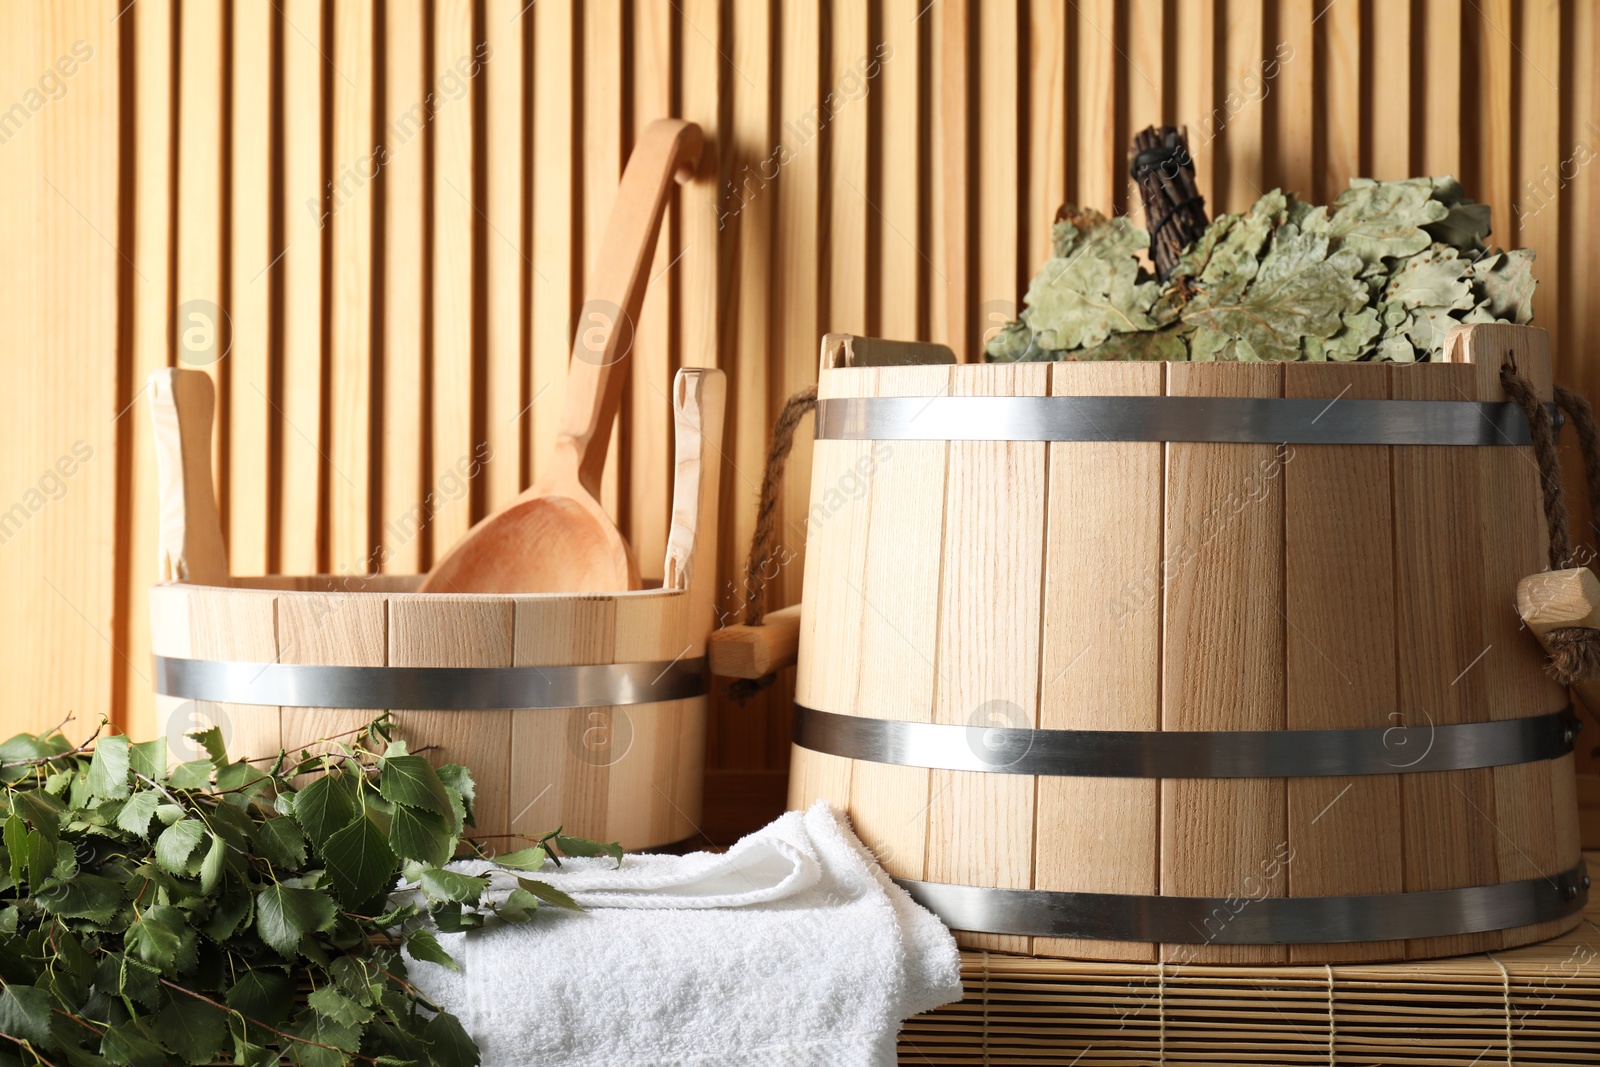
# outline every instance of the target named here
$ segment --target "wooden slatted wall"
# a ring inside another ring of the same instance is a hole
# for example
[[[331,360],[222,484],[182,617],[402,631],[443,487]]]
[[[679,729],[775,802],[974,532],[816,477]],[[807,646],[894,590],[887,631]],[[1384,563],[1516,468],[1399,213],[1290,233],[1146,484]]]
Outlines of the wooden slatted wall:
[[[604,496],[657,578],[668,509],[667,382],[678,365],[719,365],[731,375],[721,569],[730,582],[751,532],[766,432],[786,394],[812,381],[823,330],[944,340],[968,357],[1014,311],[1062,200],[1129,211],[1123,156],[1131,131],[1151,122],[1187,123],[1210,208],[1239,209],[1276,184],[1328,199],[1351,177],[1453,172],[1495,209],[1495,240],[1538,249],[1538,321],[1554,332],[1558,378],[1600,396],[1599,244],[1600,13],[1572,0],[574,0],[3,0],[0,5],[1,350],[11,385],[0,394],[0,641],[7,730],[104,713],[134,733],[152,728],[145,589],[153,578],[156,499],[143,382],[149,370],[183,360],[215,375],[222,422],[216,451],[226,536],[236,572],[413,571],[536,476],[548,450],[586,271],[632,138],[654,116],[676,114],[701,122],[718,148],[669,214]],[[787,756],[786,681],[749,707],[721,706],[709,745],[721,795],[773,803]],[[795,557],[777,580],[782,600],[794,600],[810,457],[802,445],[791,465],[782,518]]]

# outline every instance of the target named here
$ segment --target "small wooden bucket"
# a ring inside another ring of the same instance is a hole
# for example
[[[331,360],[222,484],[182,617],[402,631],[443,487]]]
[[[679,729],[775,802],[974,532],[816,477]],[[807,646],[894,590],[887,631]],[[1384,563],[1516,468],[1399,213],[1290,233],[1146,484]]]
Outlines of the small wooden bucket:
[[[674,383],[676,442],[672,521],[662,588],[602,595],[416,594],[417,576],[228,577],[210,474],[211,383],[202,372],[161,370],[150,380],[160,462],[162,583],[150,589],[158,717],[178,758],[196,758],[186,731],[221,724],[233,755],[267,756],[357,729],[387,708],[414,749],[431,745],[430,757],[465,764],[476,778],[475,834],[489,837],[554,829],[638,849],[692,837],[700,820],[707,684],[703,652],[713,615],[718,456],[726,384],[720,371],[685,369]]]
[[[840,364],[841,338],[824,343],[806,546],[791,807],[825,797],[844,807],[889,871],[976,948],[1137,961],[1336,962],[1472,953],[1545,939],[1578,924],[1587,889],[1576,824],[1569,695],[1543,675],[1541,648],[1514,612],[1518,580],[1545,567],[1546,536],[1525,418],[1502,394],[1498,374],[1506,356],[1549,398],[1551,363],[1543,330],[1473,325],[1450,335],[1446,363],[1416,365],[1116,363],[865,367]]]

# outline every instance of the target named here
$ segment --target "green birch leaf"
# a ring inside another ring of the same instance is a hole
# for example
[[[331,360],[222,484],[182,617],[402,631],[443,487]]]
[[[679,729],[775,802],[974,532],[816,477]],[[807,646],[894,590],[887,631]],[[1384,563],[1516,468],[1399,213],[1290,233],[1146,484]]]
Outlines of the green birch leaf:
[[[195,742],[207,753],[213,766],[219,769],[227,763],[227,756],[225,743],[220,727],[214,725],[206,729],[189,731],[186,736]]]
[[[602,843],[582,838],[569,836],[557,832],[553,837],[554,843],[563,856],[590,857],[609,856],[620,864],[625,852],[618,842]]]
[[[239,976],[223,998],[228,1007],[238,1012],[248,1020],[272,1026],[287,1018],[294,1006],[295,983],[281,972],[262,968],[255,968]]]
[[[449,860],[452,849],[451,821],[449,817],[403,804],[395,804],[388,835],[388,843],[400,858],[434,866],[441,866]]]
[[[459,764],[446,764],[439,767],[437,772],[450,797],[455,823],[452,831],[457,834],[461,833],[465,824],[471,822],[473,804],[475,800],[475,783],[468,769]]]
[[[8,985],[0,993],[0,1032],[28,1041],[38,1048],[49,1051],[57,1047],[50,1028],[51,1012],[51,998],[44,990],[14,982]]]
[[[539,906],[538,899],[531,893],[519,886],[511,891],[506,898],[495,910],[495,914],[501,919],[509,922],[520,923],[530,920],[535,914]]]
[[[421,872],[419,885],[427,899],[434,902],[458,902],[466,904],[478,904],[488,883],[486,876],[471,876],[440,868],[432,868]]]
[[[350,824],[356,813],[354,784],[343,774],[324,773],[294,795],[294,816],[306,835],[320,850],[332,835]]]
[[[537,880],[518,877],[517,881],[520,887],[527,891],[541,901],[566,910],[583,911],[582,907],[570,896],[548,884]]]
[[[355,909],[364,906],[393,885],[396,878],[398,862],[382,831],[364,816],[357,816],[349,825],[332,835],[321,850],[336,893],[347,908]]]
[[[408,805],[448,817],[453,815],[450,799],[437,772],[423,756],[401,755],[380,760],[378,787],[381,795],[392,803]]]
[[[134,793],[123,806],[117,817],[116,824],[119,828],[143,838],[148,836],[149,827],[162,798],[156,791],[147,790]]]
[[[209,784],[213,766],[209,760],[197,760],[180,764],[171,770],[168,785],[175,790],[186,790],[203,789]]]
[[[427,1042],[430,1062],[438,1067],[477,1067],[480,1062],[479,1050],[458,1019],[448,1013],[439,1013],[429,1020],[423,1030],[423,1039]]]
[[[227,853],[227,845],[221,837],[213,837],[210,847],[200,868],[200,885],[202,894],[208,896],[212,894],[220,883],[224,871]]]
[[[318,988],[309,994],[307,1000],[309,1006],[319,1014],[324,1016],[343,1026],[355,1026],[365,1023],[373,1017],[373,1011],[355,1002],[334,986],[329,985]]]
[[[7,817],[0,835],[8,856],[10,877],[13,882],[21,883],[26,876],[29,863],[28,830],[22,819],[14,811]]]
[[[179,954],[185,950],[186,940],[194,937],[185,914],[175,907],[157,904],[143,908],[129,925],[124,935],[124,951],[168,975],[176,969]]]
[[[405,945],[407,952],[417,960],[439,964],[453,971],[459,971],[459,964],[442,948],[433,932],[420,928],[409,933],[406,938]]]
[[[10,795],[13,812],[19,815],[36,831],[44,836],[53,846],[59,835],[63,813],[67,810],[66,804],[59,798],[49,793],[35,789],[13,790]]]
[[[157,861],[168,872],[182,876],[188,874],[188,860],[204,836],[204,826],[197,820],[183,817],[165,829],[156,840],[154,853]]]
[[[88,771],[87,784],[92,795],[99,798],[123,798],[129,796],[130,754],[130,741],[125,735],[114,735],[101,738],[96,744]]]
[[[167,745],[164,738],[130,745],[130,771],[157,783],[165,782],[168,757]]]
[[[253,836],[256,852],[278,867],[297,868],[304,865],[307,853],[305,836],[295,821],[290,818],[280,816],[266,819],[255,825]]]
[[[162,1049],[143,1032],[136,1021],[131,1020],[108,1028],[102,1036],[101,1053],[108,1061],[121,1067],[162,1067],[166,1062],[166,1056]]]
[[[543,867],[548,857],[546,850],[540,846],[496,855],[493,860],[498,866],[513,870],[538,871]]]
[[[156,1030],[168,1048],[190,1064],[211,1063],[227,1038],[226,1013],[201,999],[179,991],[170,991],[170,1002],[156,1016]]]
[[[329,894],[311,889],[272,885],[261,890],[256,896],[256,929],[263,941],[286,957],[292,958],[300,953],[300,942],[306,935],[331,929],[337,916],[337,909]]]

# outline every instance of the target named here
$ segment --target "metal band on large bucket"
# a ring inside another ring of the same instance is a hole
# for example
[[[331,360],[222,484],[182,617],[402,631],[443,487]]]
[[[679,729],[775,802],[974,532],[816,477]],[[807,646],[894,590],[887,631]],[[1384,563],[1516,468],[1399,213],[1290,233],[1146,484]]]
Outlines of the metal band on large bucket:
[[[1538,716],[1486,722],[1358,729],[1236,731],[1148,731],[1042,730],[982,725],[949,725],[878,719],[822,711],[794,704],[794,742],[805,748],[843,758],[936,769],[1051,776],[1138,778],[1243,778],[1339,776],[1431,772],[1494,767],[1560,758],[1571,752],[1579,723],[1570,707]]]
[[[815,438],[821,440],[1120,441],[1289,444],[1505,446],[1528,445],[1531,439],[1525,415],[1510,402],[1150,396],[1056,396],[936,397],[829,398],[817,401]],[[1554,405],[1548,405],[1558,428],[1562,417]]]
[[[201,660],[155,656],[155,690],[159,695],[212,702],[300,707],[411,710],[492,710],[618,706],[686,699],[707,694],[706,658],[593,665],[492,667],[360,667]]]
[[[1516,928],[1561,919],[1585,908],[1590,880],[1583,862],[1560,874],[1489,885],[1454,889],[1351,896],[1202,898],[993,888],[897,879],[910,895],[955,930],[1098,940],[1192,944],[1322,944],[1437,937]]]

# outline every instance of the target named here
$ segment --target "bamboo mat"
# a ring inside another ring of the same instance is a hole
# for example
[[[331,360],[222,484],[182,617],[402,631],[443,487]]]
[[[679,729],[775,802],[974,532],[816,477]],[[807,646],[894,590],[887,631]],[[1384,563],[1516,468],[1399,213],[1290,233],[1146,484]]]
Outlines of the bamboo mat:
[[[1524,1065],[1600,1065],[1600,891],[1592,894],[1584,923],[1562,938],[1501,953],[1408,963],[1268,967],[1132,964],[1030,958],[983,952],[962,952],[963,1001],[908,1020],[900,1038],[901,1065],[1056,1065],[1076,1067],[1243,1064],[1451,1067],[1520,1067]],[[1600,868],[1600,854],[1589,853],[1591,869]]]

